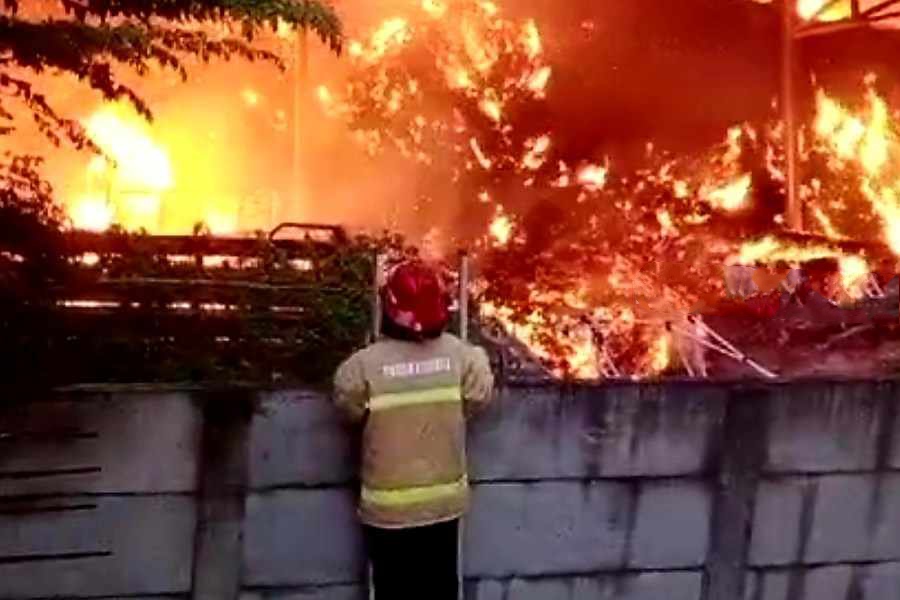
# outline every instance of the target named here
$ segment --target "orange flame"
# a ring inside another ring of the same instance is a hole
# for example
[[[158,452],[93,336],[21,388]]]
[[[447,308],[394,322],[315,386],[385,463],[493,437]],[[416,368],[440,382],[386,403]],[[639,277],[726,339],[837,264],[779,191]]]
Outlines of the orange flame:
[[[502,208],[498,206],[496,215],[489,226],[489,231],[494,241],[495,245],[500,246],[506,246],[512,238],[514,226],[509,216],[503,213]]]
[[[103,153],[88,162],[83,185],[65,203],[74,228],[103,231],[115,224],[132,231],[143,229],[155,233],[204,222],[211,232],[218,234],[232,233],[238,229],[238,201],[221,197],[209,206],[192,198],[188,203],[177,198],[175,174],[168,149],[156,140],[153,129],[130,105],[123,103],[106,103],[83,122],[87,134]],[[248,89],[241,93],[248,105],[261,100],[258,93]]]

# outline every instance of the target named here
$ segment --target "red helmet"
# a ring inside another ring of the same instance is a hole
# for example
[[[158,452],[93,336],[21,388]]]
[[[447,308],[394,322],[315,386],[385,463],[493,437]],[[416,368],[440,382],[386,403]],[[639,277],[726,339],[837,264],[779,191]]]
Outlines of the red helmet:
[[[438,272],[421,261],[402,263],[392,270],[388,276],[386,285],[382,287],[381,294],[385,316],[397,326],[414,335],[439,333],[446,327],[450,317],[449,313],[450,299]]]

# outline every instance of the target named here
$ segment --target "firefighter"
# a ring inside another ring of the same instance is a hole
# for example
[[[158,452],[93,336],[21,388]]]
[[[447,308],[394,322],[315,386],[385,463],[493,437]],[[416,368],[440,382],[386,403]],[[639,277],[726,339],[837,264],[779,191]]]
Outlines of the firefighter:
[[[359,516],[365,527],[376,600],[427,598],[431,600],[458,600],[458,521],[467,509],[468,497],[465,444],[465,420],[489,403],[493,390],[493,378],[486,352],[446,333],[450,300],[438,272],[421,262],[408,262],[393,269],[381,291],[383,310],[382,337],[374,344],[356,353],[340,366],[335,376],[335,403],[347,417],[363,426]]]

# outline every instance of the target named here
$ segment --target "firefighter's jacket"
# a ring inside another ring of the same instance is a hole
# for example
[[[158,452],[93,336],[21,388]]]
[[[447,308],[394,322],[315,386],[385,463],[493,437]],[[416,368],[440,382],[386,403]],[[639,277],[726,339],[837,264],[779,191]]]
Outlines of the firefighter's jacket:
[[[446,333],[440,338],[419,343],[384,339],[356,353],[340,366],[335,377],[335,403],[351,420],[364,423],[362,446],[360,516],[363,523],[382,528],[404,528],[428,525],[458,518],[465,512],[468,502],[465,441],[465,420],[489,402],[493,391],[493,378],[486,352]]]

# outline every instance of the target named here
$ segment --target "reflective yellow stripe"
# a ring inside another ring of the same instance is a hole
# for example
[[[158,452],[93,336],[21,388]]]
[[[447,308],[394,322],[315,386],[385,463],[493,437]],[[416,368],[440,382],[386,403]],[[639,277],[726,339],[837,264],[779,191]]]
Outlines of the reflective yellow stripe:
[[[409,406],[437,403],[461,402],[461,388],[457,386],[444,387],[378,395],[371,398],[369,405],[370,410],[377,411]]]
[[[435,501],[454,496],[465,491],[468,483],[467,477],[463,476],[455,482],[444,484],[388,490],[378,490],[363,486],[361,492],[361,498],[364,503],[381,506],[396,507]]]

